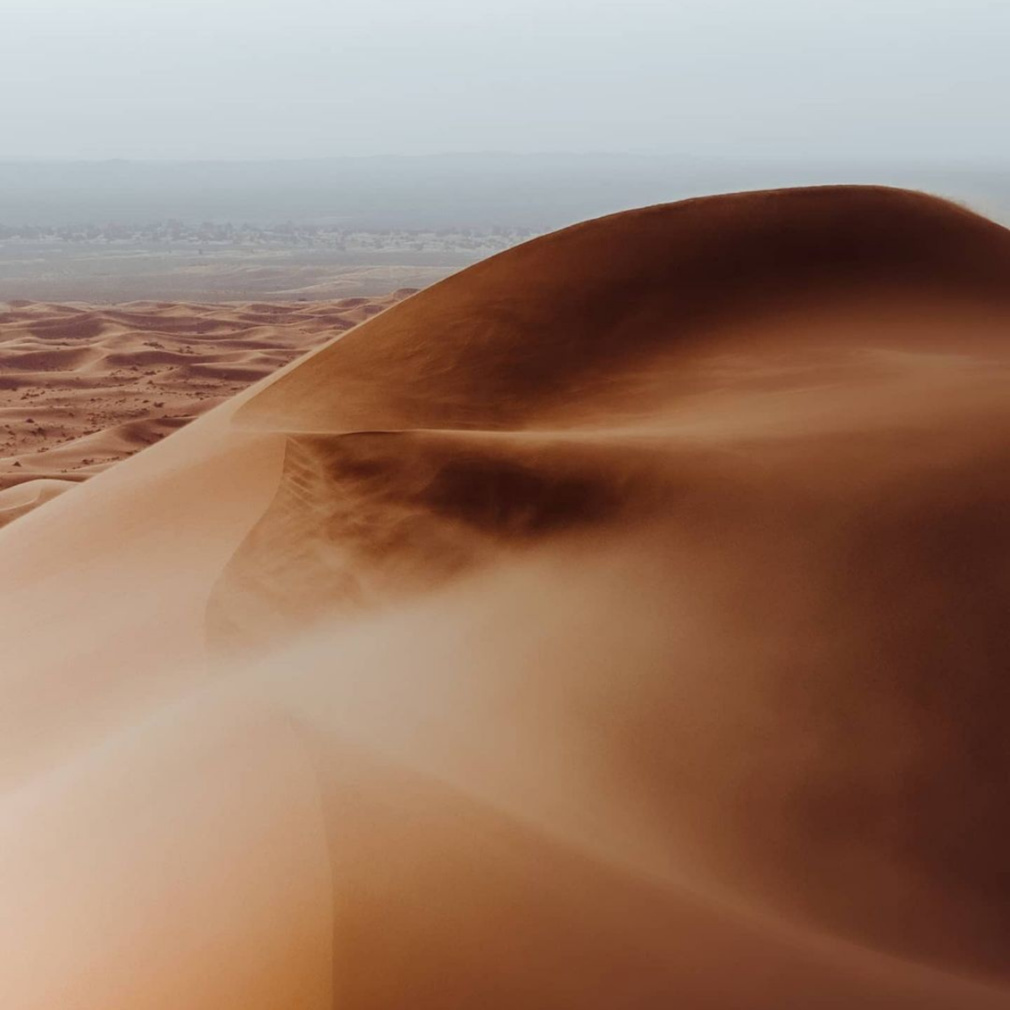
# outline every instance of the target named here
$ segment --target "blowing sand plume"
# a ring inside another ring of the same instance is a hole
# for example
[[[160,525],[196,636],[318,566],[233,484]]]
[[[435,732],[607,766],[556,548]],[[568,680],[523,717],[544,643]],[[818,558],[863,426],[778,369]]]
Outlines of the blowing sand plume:
[[[1008,593],[1010,589],[1010,232],[962,208],[922,194],[868,186],[745,193],[652,207],[591,221],[514,248],[401,300],[166,437],[65,491],[51,472],[12,482],[0,506],[0,731],[0,976],[6,1004],[18,1010],[526,1008],[1010,1008]],[[80,328],[109,341],[114,312],[59,323]],[[65,347],[67,368],[93,368],[95,357]]]

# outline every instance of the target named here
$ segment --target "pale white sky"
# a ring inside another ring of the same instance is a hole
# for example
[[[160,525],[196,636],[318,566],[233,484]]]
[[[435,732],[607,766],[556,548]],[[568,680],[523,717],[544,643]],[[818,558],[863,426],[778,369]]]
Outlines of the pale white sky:
[[[0,0],[0,158],[291,158],[384,153],[421,154],[447,151],[629,151],[741,157],[835,158],[1010,162],[1010,0],[623,0],[181,0]]]

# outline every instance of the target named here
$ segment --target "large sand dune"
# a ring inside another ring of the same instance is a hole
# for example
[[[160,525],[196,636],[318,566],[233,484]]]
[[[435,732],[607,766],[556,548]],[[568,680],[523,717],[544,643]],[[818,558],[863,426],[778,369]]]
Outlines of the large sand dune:
[[[589,222],[506,252],[406,300],[0,531],[0,828],[1,972],[10,1006],[28,1008],[654,1008],[1010,1008],[1009,742],[1010,232],[964,210],[919,194],[876,188],[824,188],[687,201]]]

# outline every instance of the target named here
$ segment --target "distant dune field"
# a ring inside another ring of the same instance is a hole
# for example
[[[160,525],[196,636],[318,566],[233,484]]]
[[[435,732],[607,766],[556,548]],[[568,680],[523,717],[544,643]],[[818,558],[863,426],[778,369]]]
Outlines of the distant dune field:
[[[63,307],[11,304],[3,318],[8,444],[4,480],[80,478],[233,392],[204,416],[29,511],[32,482],[3,491],[19,514],[0,533],[0,990],[17,1010],[808,1010],[1007,1010],[1010,1006],[1010,733],[1010,231],[964,208],[909,190],[849,186],[746,193],[659,205],[586,222],[510,249],[406,298],[320,305]],[[59,424],[81,439],[40,451]]]
[[[151,444],[298,356],[388,307],[411,292],[405,289],[384,297],[343,299],[334,302],[269,304],[253,303],[208,305],[143,302],[99,307],[22,302],[0,304],[0,525],[60,491]]]

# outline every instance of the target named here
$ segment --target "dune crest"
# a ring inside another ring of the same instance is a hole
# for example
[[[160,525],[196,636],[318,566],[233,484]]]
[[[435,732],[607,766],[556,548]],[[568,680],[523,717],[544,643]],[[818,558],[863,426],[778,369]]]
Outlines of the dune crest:
[[[0,857],[24,931],[10,938],[12,987],[25,1007],[221,1007],[501,1007],[996,1008],[1010,1006],[1010,887],[1005,876],[1009,769],[1006,610],[1010,573],[1010,232],[949,203],[919,194],[872,187],[831,187],[694,200],[595,220],[507,251],[407,299],[0,532],[2,670],[0,826],[19,823],[31,843]],[[59,845],[70,831],[107,844],[119,863]],[[55,900],[36,850],[54,854],[63,882]],[[109,943],[82,948],[73,925],[91,919]],[[194,923],[188,940],[158,935],[159,918]],[[128,936],[134,973],[114,970],[114,946]],[[48,957],[72,967],[40,979],[37,967]],[[146,780],[159,783],[156,804],[136,801]],[[145,885],[124,901],[123,870]]]

